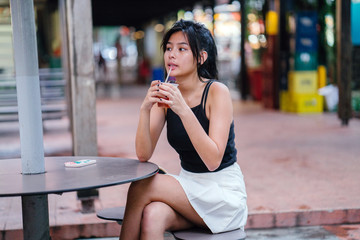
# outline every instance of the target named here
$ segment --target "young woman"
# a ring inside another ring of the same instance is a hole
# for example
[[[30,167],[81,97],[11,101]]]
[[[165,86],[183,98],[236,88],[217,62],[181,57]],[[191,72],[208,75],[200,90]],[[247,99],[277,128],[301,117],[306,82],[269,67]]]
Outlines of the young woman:
[[[236,162],[236,150],[234,140],[233,110],[231,97],[228,88],[223,84],[214,80],[217,76],[216,58],[217,54],[215,42],[210,32],[201,24],[190,21],[180,20],[167,32],[163,39],[164,61],[166,70],[171,72],[171,76],[176,78],[178,87],[158,81],[153,81],[140,108],[140,115],[136,137],[136,152],[140,161],[148,161],[152,155],[162,130],[166,122],[168,142],[179,154],[182,169],[179,176],[167,174],[157,174],[153,177],[132,183],[129,189],[125,214],[120,237],[121,240],[138,239],[163,239],[164,231],[185,229],[196,225],[210,230],[214,233],[245,227],[247,217],[246,192],[242,173],[239,166]],[[170,107],[159,107],[166,104]]]

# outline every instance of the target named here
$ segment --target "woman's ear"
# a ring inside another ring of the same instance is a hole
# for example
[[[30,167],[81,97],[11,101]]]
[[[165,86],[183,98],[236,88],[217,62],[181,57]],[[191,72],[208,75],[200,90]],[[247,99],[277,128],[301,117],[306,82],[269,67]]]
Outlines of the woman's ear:
[[[208,53],[204,50],[202,52],[201,50],[200,59],[200,65],[201,65],[206,61],[208,57]]]

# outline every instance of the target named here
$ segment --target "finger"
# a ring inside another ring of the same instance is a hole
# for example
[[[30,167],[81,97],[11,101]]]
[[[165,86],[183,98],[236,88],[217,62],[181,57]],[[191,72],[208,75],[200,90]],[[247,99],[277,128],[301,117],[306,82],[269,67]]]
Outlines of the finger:
[[[158,101],[162,98],[156,97],[151,97],[149,100],[153,103],[155,103],[160,102]]]
[[[149,97],[156,99],[156,101],[159,101],[159,99],[166,100],[164,99],[168,100],[167,96],[169,95],[168,92],[166,92],[161,90],[157,91],[159,90],[154,90],[156,91],[153,91],[149,93]]]
[[[163,103],[171,107],[173,106],[173,101],[165,99],[166,98],[159,98],[158,101],[159,102]]]
[[[159,80],[154,80],[151,82],[151,86],[154,86],[159,84],[162,82]]]
[[[163,93],[162,95],[159,91],[153,91],[150,93],[150,97],[154,97],[158,98],[163,97]]]
[[[160,91],[159,87],[161,83],[156,83],[158,84],[154,84],[154,85],[150,87],[149,91],[152,92],[159,92]]]
[[[161,93],[166,95],[170,95],[174,94],[174,89],[172,89],[172,88],[168,86],[163,86],[166,84],[161,84],[159,87],[159,92],[161,92]]]

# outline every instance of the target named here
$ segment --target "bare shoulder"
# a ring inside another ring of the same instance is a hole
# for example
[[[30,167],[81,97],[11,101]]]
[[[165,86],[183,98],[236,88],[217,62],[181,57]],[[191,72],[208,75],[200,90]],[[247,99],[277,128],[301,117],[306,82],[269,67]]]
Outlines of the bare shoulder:
[[[230,111],[231,113],[232,105],[232,101],[230,91],[228,87],[224,84],[220,82],[216,81],[214,82],[213,82],[209,90],[208,100],[209,104],[207,104],[207,112],[213,112],[213,110],[220,111]]]
[[[228,116],[230,120],[231,119],[232,113],[232,101],[230,91],[228,87],[224,84],[220,82],[216,81],[214,82],[213,82],[209,90],[208,101],[209,102],[206,107],[206,113],[209,120],[212,116],[216,118],[221,115],[223,120],[227,119],[223,116]]]
[[[228,87],[224,84],[220,82],[216,81],[214,81],[211,86],[209,90],[209,94],[213,97],[215,98],[228,96],[229,98],[230,96],[230,92]]]

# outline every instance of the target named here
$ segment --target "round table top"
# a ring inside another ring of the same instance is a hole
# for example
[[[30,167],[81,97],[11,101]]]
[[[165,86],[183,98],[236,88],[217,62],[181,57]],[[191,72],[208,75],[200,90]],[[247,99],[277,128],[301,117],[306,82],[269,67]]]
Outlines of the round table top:
[[[21,158],[0,160],[0,196],[16,196],[35,195],[83,190],[110,186],[127,183],[143,179],[152,176],[158,172],[158,165],[148,162],[141,162],[137,160],[121,158],[78,156],[70,156],[68,157],[45,157],[45,173],[41,174],[26,175],[22,174]],[[94,159],[98,162],[95,164],[77,168],[69,168],[64,166],[65,162],[80,160],[83,159]]]

